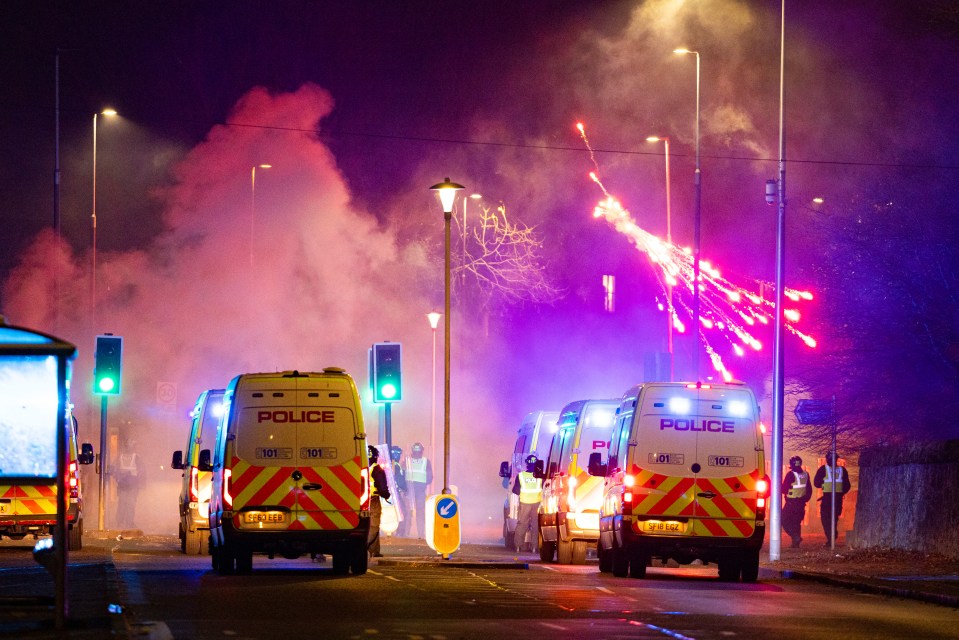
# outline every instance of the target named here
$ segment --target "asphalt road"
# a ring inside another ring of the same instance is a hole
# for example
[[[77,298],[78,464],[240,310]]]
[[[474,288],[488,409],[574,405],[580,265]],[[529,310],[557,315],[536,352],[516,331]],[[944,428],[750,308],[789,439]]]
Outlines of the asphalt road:
[[[542,565],[534,555],[515,556],[495,547],[466,548],[449,563],[430,559],[426,546],[387,540],[382,559],[374,560],[366,576],[334,576],[329,563],[256,557],[252,575],[221,576],[211,571],[208,557],[184,557],[173,540],[167,543],[119,545],[112,554],[121,579],[124,605],[147,637],[186,639],[259,639],[311,637],[348,638],[694,638],[790,638],[842,640],[857,638],[959,638],[959,610],[795,580],[764,578],[754,585],[719,583],[715,567],[650,568],[646,580],[627,579],[599,573],[595,560],[584,566]]]

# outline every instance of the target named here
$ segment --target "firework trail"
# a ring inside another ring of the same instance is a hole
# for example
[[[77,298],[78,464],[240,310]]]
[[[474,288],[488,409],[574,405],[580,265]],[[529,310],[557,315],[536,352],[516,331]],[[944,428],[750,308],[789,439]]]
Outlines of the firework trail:
[[[760,351],[763,343],[753,334],[758,325],[769,325],[775,314],[775,304],[761,293],[765,290],[774,291],[774,286],[768,282],[755,281],[757,292],[729,281],[710,262],[700,259],[700,325],[697,332],[714,369],[727,381],[733,378],[714,342],[724,342],[736,356],[743,357],[749,350]],[[674,328],[681,333],[687,328],[678,315],[680,310],[691,320],[693,315],[690,303],[694,294],[694,258],[689,248],[681,248],[642,229],[618,200],[611,195],[598,177],[598,168],[593,151],[588,142],[583,124],[578,122],[577,126],[596,170],[588,175],[599,187],[606,197],[594,208],[593,217],[603,218],[619,232],[626,236],[637,249],[648,256],[658,281],[665,304],[659,307],[671,316]],[[816,347],[815,339],[794,327],[802,316],[796,308],[784,309],[784,329],[799,338],[809,347]],[[812,300],[810,292],[786,288],[783,296],[795,303]],[[667,294],[672,287],[674,300]]]

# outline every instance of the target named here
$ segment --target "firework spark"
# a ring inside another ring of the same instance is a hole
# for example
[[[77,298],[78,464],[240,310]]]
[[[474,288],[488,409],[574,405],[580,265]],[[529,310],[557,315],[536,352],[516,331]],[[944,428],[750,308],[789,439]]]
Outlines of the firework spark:
[[[754,333],[758,325],[769,325],[775,314],[775,303],[762,293],[775,290],[770,282],[756,281],[752,282],[758,292],[736,284],[724,278],[715,266],[700,259],[700,326],[697,332],[713,367],[727,381],[734,378],[714,343],[725,343],[736,356],[742,357],[749,351],[760,351],[763,345]],[[671,316],[674,328],[684,333],[686,326],[680,318],[680,313],[692,320],[693,314],[689,302],[694,294],[694,258],[689,248],[681,248],[650,233],[637,225],[630,213],[608,191],[598,176],[599,172],[594,153],[586,137],[584,124],[578,122],[577,127],[588,150],[595,169],[589,176],[606,197],[594,208],[593,217],[603,218],[650,259],[664,300],[659,306]],[[815,339],[794,327],[802,316],[797,308],[784,309],[784,328],[811,348],[816,346]],[[811,292],[785,288],[784,298],[796,303],[813,299]],[[673,297],[668,296],[669,288],[673,288]]]

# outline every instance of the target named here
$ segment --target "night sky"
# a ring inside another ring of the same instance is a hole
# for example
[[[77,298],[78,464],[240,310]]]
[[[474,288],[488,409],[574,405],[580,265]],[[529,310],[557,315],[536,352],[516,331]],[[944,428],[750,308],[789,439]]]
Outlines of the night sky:
[[[78,344],[73,398],[84,430],[94,434],[94,402],[88,392],[94,334],[109,331],[126,337],[125,390],[114,412],[119,425],[151,433],[160,465],[169,462],[197,393],[245,371],[344,366],[365,387],[366,348],[386,338],[404,343],[405,397],[394,413],[394,432],[402,445],[429,440],[431,337],[424,313],[442,307],[442,211],[428,187],[448,176],[484,198],[468,207],[505,205],[511,218],[537,228],[544,271],[562,292],[552,304],[498,305],[488,317],[454,316],[453,482],[490,497],[476,500],[472,518],[498,517],[495,473],[524,414],[586,397],[616,397],[643,377],[644,356],[666,349],[660,287],[648,259],[592,211],[604,194],[586,175],[597,166],[603,183],[644,230],[665,234],[664,147],[644,142],[650,134],[671,136],[672,236],[679,247],[692,244],[695,60],[671,52],[683,46],[701,52],[702,254],[730,280],[755,290],[774,280],[776,215],[764,201],[764,182],[777,174],[780,2],[663,0],[572,3],[538,0],[516,2],[6,2],[0,7],[2,191],[0,202],[0,310],[9,323],[49,331]],[[948,210],[959,167],[959,77],[954,71],[959,28],[952,2],[786,3],[786,145],[789,206],[787,284],[816,293],[825,218],[879,192],[892,200],[927,193],[934,204],[912,213],[928,224]],[[767,415],[773,335],[759,331],[763,349],[738,359],[722,339],[714,342],[734,374],[754,387]],[[97,118],[97,299],[94,325],[90,299],[93,115],[109,105],[120,118]],[[52,235],[55,152],[55,52],[59,48],[61,245]],[[815,333],[817,311],[844,302],[815,295],[796,326]],[[178,386],[176,415],[161,412],[154,404],[158,381]],[[677,373],[691,378],[692,340],[677,337]],[[618,278],[617,313],[603,312],[603,274]],[[816,356],[789,335],[787,368]],[[574,126],[584,122],[596,165]],[[267,162],[273,167],[258,171],[252,202],[251,168]]]

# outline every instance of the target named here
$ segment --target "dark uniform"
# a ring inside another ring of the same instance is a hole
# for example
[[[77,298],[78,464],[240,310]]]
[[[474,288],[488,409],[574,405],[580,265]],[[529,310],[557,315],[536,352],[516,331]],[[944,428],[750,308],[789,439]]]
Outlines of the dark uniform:
[[[827,464],[819,468],[814,479],[814,487],[823,489],[823,496],[820,503],[820,515],[827,541],[825,546],[832,546],[832,530],[842,512],[843,497],[852,488],[845,468],[836,464],[832,452],[826,455]],[[835,493],[835,514],[832,513],[832,497]]]
[[[368,540],[368,552],[373,557],[382,557],[380,549],[380,539],[379,535],[382,510],[381,499],[389,500],[390,496],[386,472],[378,463],[378,449],[369,445],[368,450],[370,466],[371,489],[370,512],[370,526]]]
[[[792,548],[798,548],[802,542],[801,531],[801,526],[805,516],[806,505],[812,495],[812,487],[808,473],[802,469],[802,459],[795,455],[790,461],[790,470],[784,475],[781,491],[785,498],[782,514],[782,528],[792,540]]]

